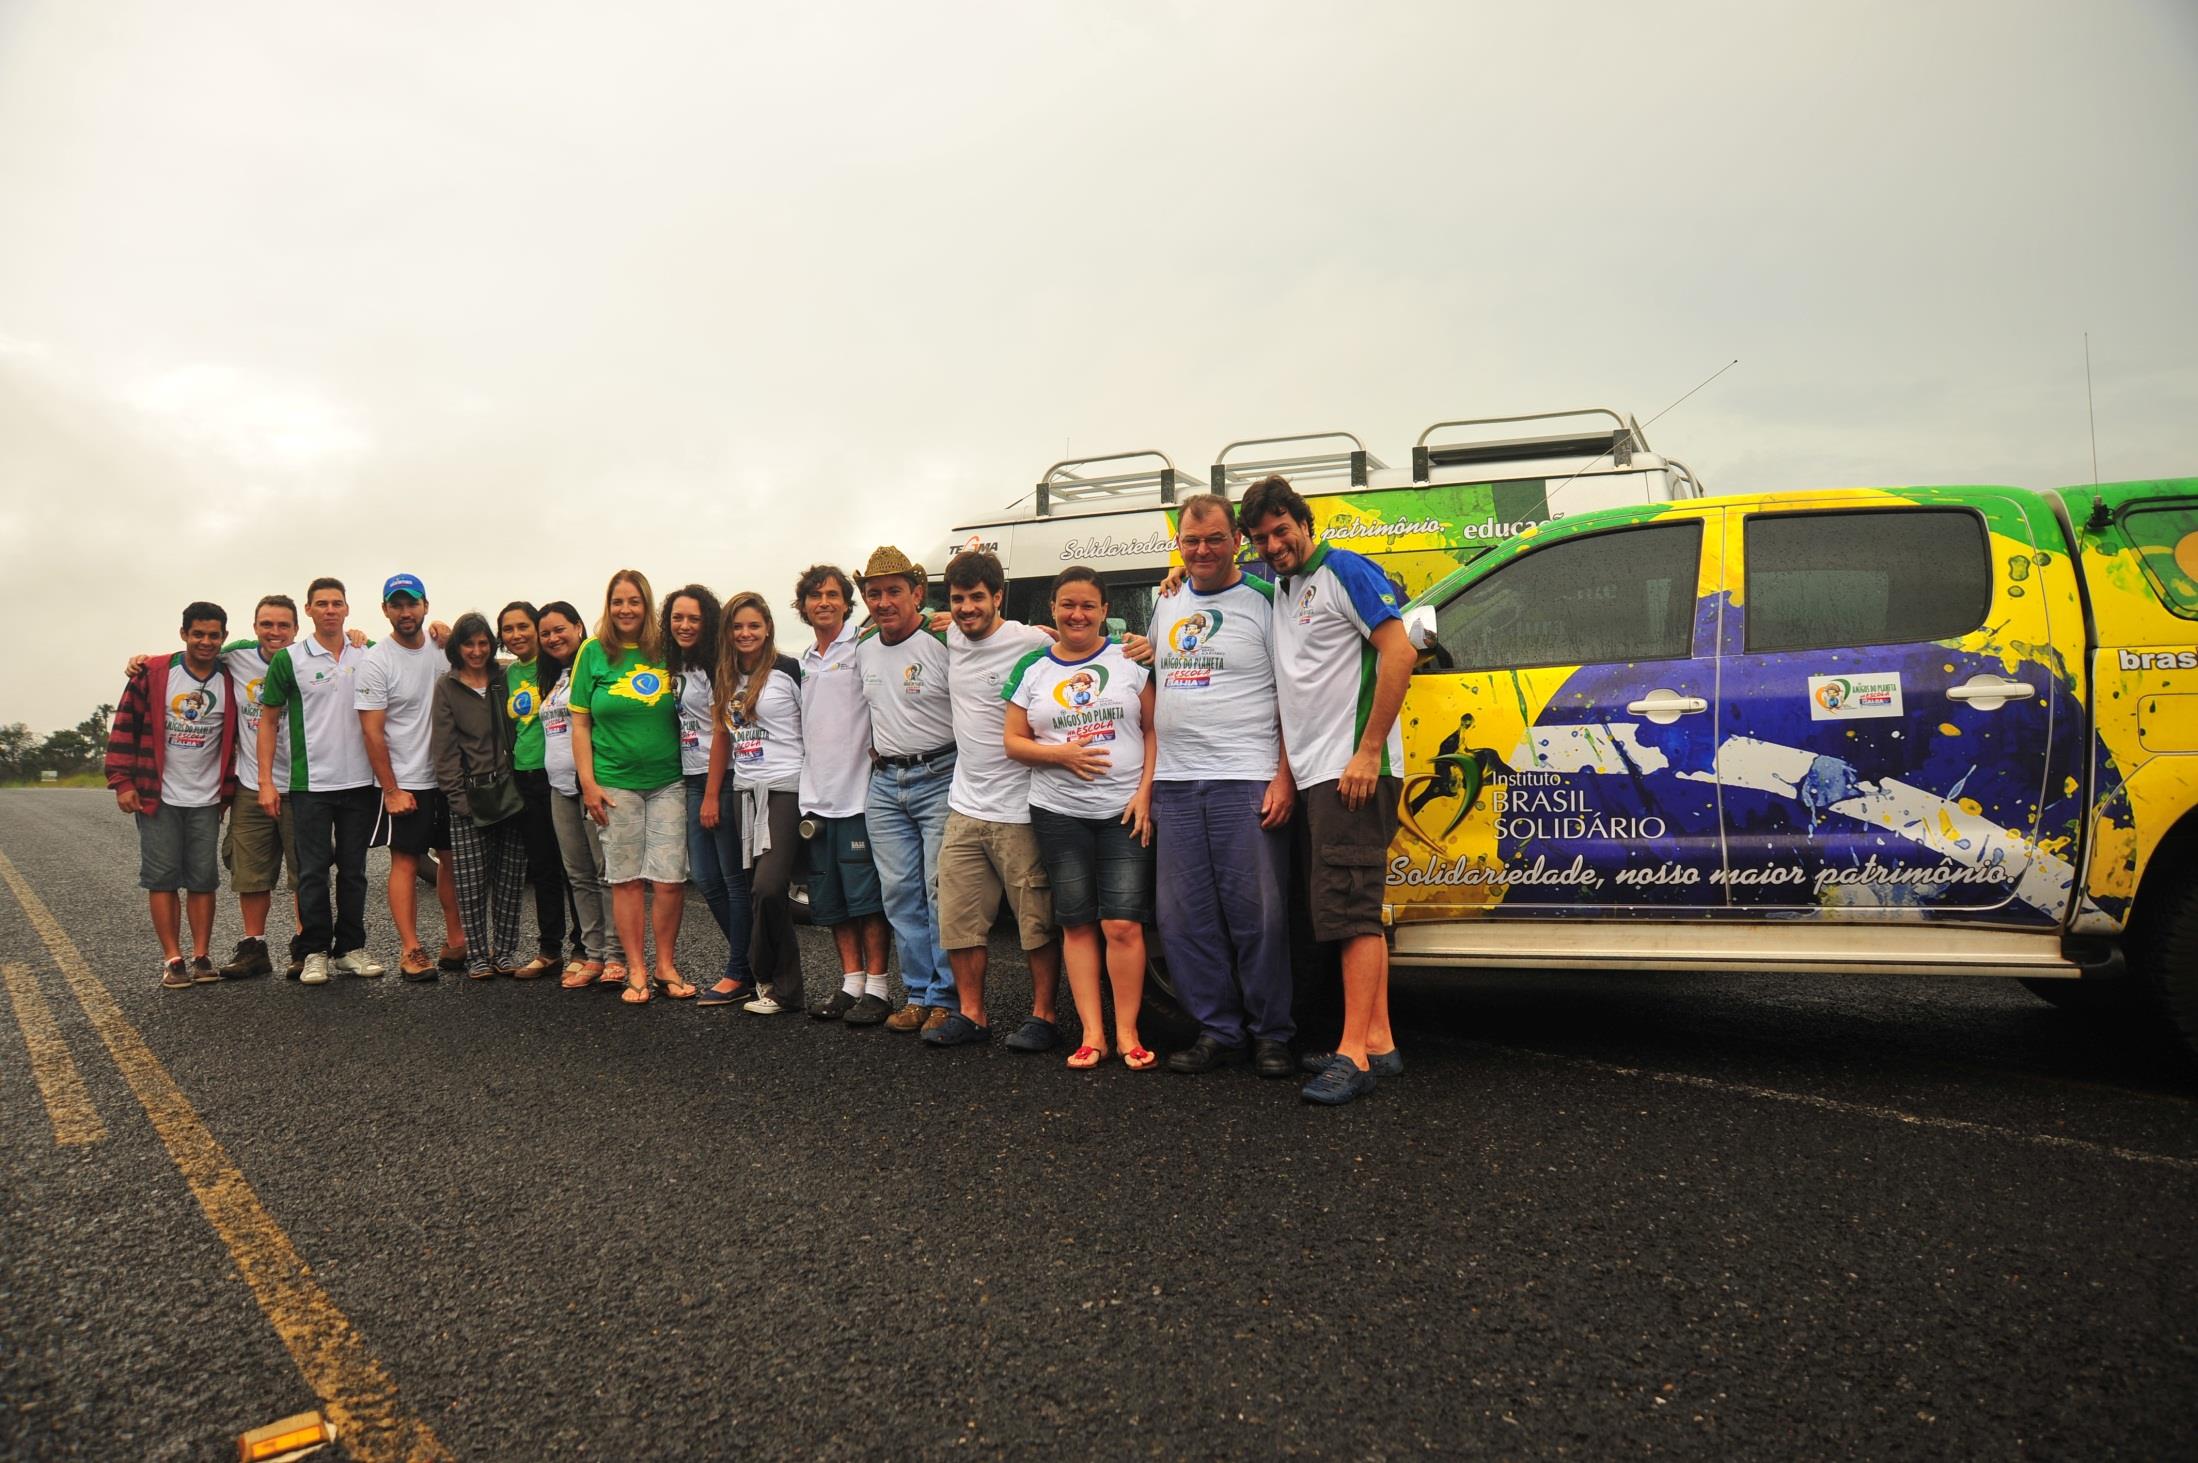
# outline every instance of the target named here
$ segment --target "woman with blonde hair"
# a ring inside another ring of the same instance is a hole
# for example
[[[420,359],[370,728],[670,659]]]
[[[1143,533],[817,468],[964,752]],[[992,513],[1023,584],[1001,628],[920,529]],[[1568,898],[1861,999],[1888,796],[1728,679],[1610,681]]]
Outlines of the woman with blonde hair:
[[[788,892],[795,859],[806,848],[798,833],[802,740],[799,666],[776,649],[774,620],[763,596],[744,591],[725,604],[719,661],[713,683],[718,731],[711,748],[702,817],[717,826],[725,867],[747,869],[752,920],[745,961],[759,988],[742,1009],[764,1015],[801,1008],[804,996],[800,958]],[[729,966],[720,988],[737,983],[742,973]]]
[[[574,762],[586,814],[602,829],[606,881],[612,888],[613,920],[630,967],[607,966],[625,981],[624,1001],[645,1004],[659,985],[674,999],[692,998],[696,989],[679,975],[675,961],[687,875],[685,788],[681,778],[678,709],[649,581],[638,570],[620,569],[608,581],[603,615],[573,666],[570,697]],[[652,925],[655,938],[654,975],[647,966],[646,939]]]

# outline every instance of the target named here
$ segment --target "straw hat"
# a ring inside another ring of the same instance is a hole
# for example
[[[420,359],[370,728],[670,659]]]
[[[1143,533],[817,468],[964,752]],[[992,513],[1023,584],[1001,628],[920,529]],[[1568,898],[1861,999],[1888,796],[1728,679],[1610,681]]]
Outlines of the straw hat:
[[[910,576],[920,590],[927,582],[927,574],[922,565],[911,562],[898,547],[887,545],[875,549],[862,572],[857,577],[858,586],[875,577]]]

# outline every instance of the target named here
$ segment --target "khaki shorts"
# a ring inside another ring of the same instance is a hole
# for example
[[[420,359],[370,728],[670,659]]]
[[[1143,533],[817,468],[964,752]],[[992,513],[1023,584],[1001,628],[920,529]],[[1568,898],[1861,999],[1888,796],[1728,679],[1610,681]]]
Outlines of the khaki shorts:
[[[1032,828],[1027,824],[993,822],[950,811],[937,863],[940,944],[947,951],[985,946],[1004,891],[1014,911],[1024,950],[1044,948],[1055,933],[1050,885]]]
[[[222,863],[230,871],[232,890],[240,896],[273,892],[287,867],[294,890],[298,867],[290,798],[281,798],[279,818],[271,819],[257,803],[255,790],[241,787],[230,809],[222,850]]]
[[[685,884],[689,874],[686,834],[686,791],[682,780],[651,790],[604,788],[609,804],[609,822],[602,826],[601,839],[605,869],[604,881],[613,886],[642,880],[659,884]]]
[[[1306,814],[1310,856],[1308,879],[1311,922],[1315,940],[1328,943],[1366,935],[1384,936],[1382,918],[1389,845],[1397,829],[1401,778],[1379,777],[1374,795],[1355,811],[1344,807],[1334,780],[1300,790],[1301,804]]]

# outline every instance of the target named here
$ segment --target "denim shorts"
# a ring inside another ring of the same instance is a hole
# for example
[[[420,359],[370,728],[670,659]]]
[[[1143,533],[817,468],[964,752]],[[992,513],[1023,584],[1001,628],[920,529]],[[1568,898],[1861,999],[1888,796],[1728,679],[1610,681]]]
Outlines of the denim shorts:
[[[1032,806],[1031,825],[1052,890],[1053,918],[1060,927],[1083,925],[1104,919],[1148,923],[1153,916],[1153,852],[1118,815],[1104,818],[1075,817]]]
[[[606,883],[614,885],[643,880],[659,884],[684,884],[688,878],[686,788],[680,780],[650,791],[605,787],[603,791],[610,804],[608,823],[601,829]]]
[[[141,856],[140,887],[148,891],[204,893],[217,892],[220,886],[220,838],[223,812],[219,806],[183,807],[161,805],[153,815],[136,814]]]
[[[883,912],[882,896],[863,814],[837,818],[816,816],[817,834],[808,841],[808,878],[809,912],[812,923],[825,927]]]

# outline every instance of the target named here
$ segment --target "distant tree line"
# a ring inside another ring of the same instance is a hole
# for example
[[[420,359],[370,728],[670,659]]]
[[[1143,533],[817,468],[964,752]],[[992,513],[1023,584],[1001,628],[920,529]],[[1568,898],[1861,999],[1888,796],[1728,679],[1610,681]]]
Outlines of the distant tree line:
[[[0,725],[0,782],[34,781],[49,770],[62,777],[99,772],[103,763],[113,705],[101,703],[91,715],[71,729],[57,730],[41,738],[22,722]]]

